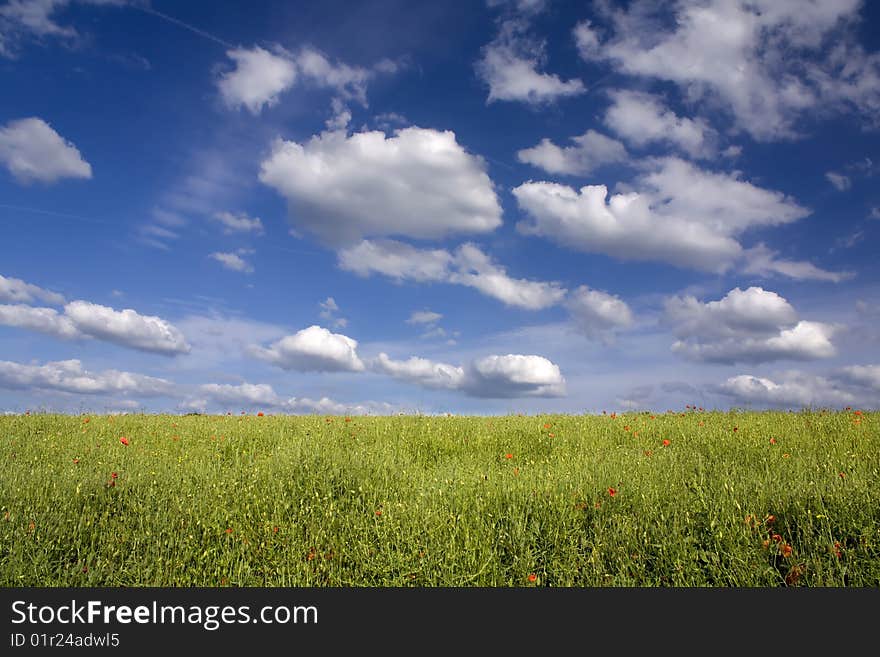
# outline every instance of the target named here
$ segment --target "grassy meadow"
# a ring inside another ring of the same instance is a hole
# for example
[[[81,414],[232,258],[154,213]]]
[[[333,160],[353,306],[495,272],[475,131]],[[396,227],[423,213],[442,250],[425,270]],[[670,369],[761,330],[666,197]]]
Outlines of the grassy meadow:
[[[766,587],[789,586],[880,587],[880,413],[855,411],[715,412],[690,410],[654,414],[467,417],[455,416],[333,417],[316,416],[22,415],[0,417],[0,581],[3,586],[707,586]]]

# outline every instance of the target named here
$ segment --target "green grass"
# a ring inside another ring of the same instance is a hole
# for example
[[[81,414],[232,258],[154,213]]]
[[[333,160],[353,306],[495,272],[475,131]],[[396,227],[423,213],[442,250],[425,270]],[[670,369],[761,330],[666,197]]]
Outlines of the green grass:
[[[398,417],[116,416],[23,415],[0,417],[0,583],[4,586],[588,586],[880,586],[880,413],[828,412],[690,412],[609,416]]]

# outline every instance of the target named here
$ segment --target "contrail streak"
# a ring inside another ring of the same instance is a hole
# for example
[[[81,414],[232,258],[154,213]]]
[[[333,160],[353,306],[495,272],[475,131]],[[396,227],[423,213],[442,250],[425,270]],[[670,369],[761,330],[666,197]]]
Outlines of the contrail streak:
[[[136,5],[137,8],[146,13],[156,16],[190,31],[196,34],[221,45],[229,49],[234,49],[236,46],[218,37],[173,17],[158,11],[148,6],[140,5]]]

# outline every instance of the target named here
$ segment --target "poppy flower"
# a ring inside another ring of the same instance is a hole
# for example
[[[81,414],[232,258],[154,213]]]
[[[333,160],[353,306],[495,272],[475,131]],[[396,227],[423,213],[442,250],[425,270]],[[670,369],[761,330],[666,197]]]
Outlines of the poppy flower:
[[[771,524],[775,522],[776,518],[774,514],[773,516],[772,514],[767,516],[766,521],[767,524]]]
[[[130,444],[128,438],[123,436],[123,437],[120,438],[120,443],[123,445],[127,446]]]
[[[616,489],[612,488],[614,487],[609,487],[608,489],[608,493],[610,497],[614,497],[617,493]]]
[[[733,431],[736,432],[738,431],[738,427],[733,427]]]
[[[530,583],[532,583],[536,582],[537,578],[537,575],[534,573],[532,573],[528,575],[528,578],[527,578]]]
[[[667,439],[664,439],[662,442],[663,447],[668,447],[671,443],[671,441]]]
[[[775,445],[777,441],[776,440],[775,438],[770,438],[769,442],[770,442],[771,445]]]
[[[111,472],[111,479],[115,480],[116,478],[117,480],[118,476],[117,472]]]
[[[227,528],[225,531],[225,533],[230,534],[234,531],[233,530],[232,528]]]
[[[834,547],[834,551],[838,559],[842,558],[842,547],[840,543],[836,541],[835,540]]]
[[[376,516],[381,516],[382,514],[382,510],[376,510],[375,513]]]
[[[78,458],[74,458],[73,461],[74,464],[78,464],[80,461],[80,459]]]
[[[265,414],[261,411],[257,413],[258,418],[259,417],[263,417],[264,415]]]
[[[792,550],[791,546],[787,544],[783,544],[781,548],[781,552],[784,558],[785,557],[786,558],[791,556],[792,554]]]
[[[543,426],[544,429],[548,429],[551,428],[551,424],[549,423],[545,423]]]
[[[555,434],[551,432],[552,433],[548,433],[548,437],[552,438],[555,437]]]
[[[507,453],[506,455],[505,453],[505,458],[509,459],[513,458],[513,454],[511,453]]]
[[[777,534],[772,534],[771,537],[772,540],[777,543],[782,541],[782,539],[781,535]]]
[[[842,479],[846,477],[846,474],[843,472],[839,472],[839,477],[842,478]]]

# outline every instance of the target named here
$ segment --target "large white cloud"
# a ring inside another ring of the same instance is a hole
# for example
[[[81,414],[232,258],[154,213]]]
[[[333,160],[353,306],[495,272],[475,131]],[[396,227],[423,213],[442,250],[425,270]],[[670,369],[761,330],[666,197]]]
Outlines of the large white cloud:
[[[87,179],[92,177],[91,165],[83,159],[78,149],[55,131],[49,124],[37,117],[12,120],[0,129],[0,164],[6,167],[18,182],[24,184],[32,182],[52,183],[64,178]]]
[[[349,135],[342,131],[325,132],[302,143],[278,139],[273,143],[271,153],[261,164],[259,179],[287,199],[294,227],[315,235],[327,244],[351,246],[363,237],[404,236],[415,238],[437,238],[458,233],[486,233],[501,225],[501,208],[482,160],[468,153],[457,141],[454,132],[410,127],[389,136],[378,130]]]
[[[591,172],[602,165],[625,161],[627,157],[626,149],[620,142],[591,129],[584,134],[570,139],[575,145],[562,147],[545,138],[535,146],[517,152],[517,159],[521,162],[530,164],[552,174],[584,175]]]
[[[604,4],[609,29],[604,36],[590,21],[579,24],[574,33],[583,58],[593,61],[607,61],[622,72],[671,82],[679,86],[689,100],[727,108],[737,127],[762,141],[796,136],[796,121],[807,112],[819,114],[844,107],[854,108],[876,126],[880,100],[880,54],[868,54],[855,41],[855,30],[850,29],[863,3],[859,0],[841,0],[837,2],[786,0],[682,0],[667,4],[661,12],[655,3],[638,0],[621,9]]]
[[[133,309],[115,310],[111,308],[86,301],[78,300],[65,305],[64,311],[80,332],[95,338],[138,350],[169,355],[188,353],[190,348],[183,335],[176,327],[160,317],[140,314]]]
[[[668,144],[686,153],[693,158],[711,157],[717,150],[717,134],[704,119],[692,119],[679,116],[666,107],[658,96],[630,90],[616,90],[611,93],[612,103],[605,113],[604,123],[618,135],[632,145],[640,147],[655,143]]]
[[[603,185],[587,185],[578,190],[552,182],[527,182],[513,189],[518,205],[529,216],[516,227],[525,234],[544,236],[566,247],[587,252],[602,253],[624,260],[658,261],[708,271],[726,271],[743,257],[743,248],[736,238],[750,228],[791,223],[807,215],[809,211],[781,192],[765,189],[740,179],[738,174],[717,173],[700,169],[690,163],[671,157],[652,161],[647,170],[635,180],[636,191],[614,194],[608,199],[608,188]]]
[[[43,365],[28,365],[7,361],[0,361],[0,386],[8,388],[29,390],[33,389],[54,390],[78,394],[134,394],[144,396],[160,396],[172,394],[174,386],[167,380],[123,371],[107,370],[100,372],[90,372],[83,369],[80,360],[48,362]]]
[[[335,401],[325,396],[317,400],[306,397],[283,397],[276,392],[271,385],[243,383],[238,385],[222,384],[205,384],[197,388],[197,397],[190,397],[182,402],[181,407],[205,412],[210,405],[230,406],[230,405],[269,409],[283,413],[300,414],[352,415],[388,414],[394,411],[395,407],[389,403],[371,401],[353,404]]]
[[[53,305],[60,305],[66,302],[62,295],[26,282],[20,279],[8,277],[0,276],[0,301],[16,303],[31,303],[36,300],[40,300]]]
[[[549,307],[560,303],[566,292],[558,283],[513,278],[508,275],[505,268],[496,263],[476,246],[470,243],[463,244],[453,253],[440,249],[420,249],[392,240],[366,240],[353,247],[340,250],[338,254],[339,267],[364,276],[379,273],[398,280],[412,280],[420,282],[445,282],[474,288],[486,295],[497,299],[508,305],[533,310]]]
[[[366,368],[357,353],[358,342],[348,336],[334,333],[317,325],[313,325],[294,334],[283,337],[266,348],[254,345],[249,350],[253,356],[287,370],[312,371],[348,371],[359,372]]]
[[[727,363],[744,362],[755,363],[786,359],[797,360],[810,360],[834,356],[836,351],[831,339],[836,331],[836,326],[819,322],[799,320],[796,311],[782,296],[758,287],[752,287],[745,290],[735,288],[720,300],[704,303],[691,296],[670,298],[666,301],[664,319],[672,328],[678,340],[672,346],[673,351],[691,360]]]

